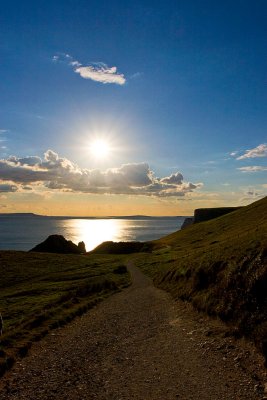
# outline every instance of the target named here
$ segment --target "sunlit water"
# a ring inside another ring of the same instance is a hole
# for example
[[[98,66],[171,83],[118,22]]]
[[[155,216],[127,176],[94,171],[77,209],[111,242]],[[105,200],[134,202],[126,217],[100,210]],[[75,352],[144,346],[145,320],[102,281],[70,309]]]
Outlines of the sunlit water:
[[[28,250],[43,241],[51,234],[59,234],[72,241],[76,244],[81,241],[85,242],[87,252],[91,250],[104,241],[144,241],[157,239],[172,232],[179,230],[184,220],[184,217],[141,219],[84,219],[68,218],[27,216],[9,217],[0,216],[0,250]]]

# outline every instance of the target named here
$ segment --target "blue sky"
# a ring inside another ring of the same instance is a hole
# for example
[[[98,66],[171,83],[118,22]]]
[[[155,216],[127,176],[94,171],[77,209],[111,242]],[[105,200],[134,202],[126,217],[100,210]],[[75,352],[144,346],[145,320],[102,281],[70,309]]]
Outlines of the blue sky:
[[[267,194],[266,84],[267,80],[266,33],[267,1],[199,1],[195,0],[181,1],[42,1],[2,2],[0,18],[0,90],[1,96],[0,119],[0,212],[15,211],[32,211],[54,214],[89,214],[106,215],[123,213],[130,209],[134,213],[175,215],[180,214],[191,214],[194,207],[245,204]],[[97,138],[109,144],[110,150],[108,156],[96,158],[89,147]]]

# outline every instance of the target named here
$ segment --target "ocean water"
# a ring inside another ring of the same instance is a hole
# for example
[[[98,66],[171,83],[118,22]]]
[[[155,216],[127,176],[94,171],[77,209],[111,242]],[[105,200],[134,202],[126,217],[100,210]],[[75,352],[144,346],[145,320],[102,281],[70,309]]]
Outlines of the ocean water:
[[[78,244],[79,241],[84,241],[86,246],[86,250],[90,251],[98,245],[105,241],[144,241],[157,239],[168,234],[179,230],[184,220],[184,217],[171,217],[149,218],[136,217],[134,218],[109,218],[105,219],[87,218],[53,217],[29,216],[0,216],[0,250],[20,250],[27,251],[46,239],[50,234],[58,234],[63,235],[66,239]]]

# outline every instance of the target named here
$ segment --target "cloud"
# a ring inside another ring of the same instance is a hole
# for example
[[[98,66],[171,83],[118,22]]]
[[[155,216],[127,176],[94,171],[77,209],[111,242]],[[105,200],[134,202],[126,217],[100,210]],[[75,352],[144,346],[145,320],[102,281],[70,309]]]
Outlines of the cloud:
[[[53,56],[52,60],[55,62],[64,61],[62,62],[67,62],[68,65],[72,67],[75,73],[79,74],[82,78],[91,80],[105,84],[113,84],[124,85],[126,82],[126,77],[122,74],[118,73],[116,66],[109,67],[104,63],[100,62],[96,63],[91,63],[87,66],[83,66],[78,60],[74,60],[72,56],[68,54],[61,53]]]
[[[139,78],[143,75],[145,74],[142,72],[137,72],[133,74],[130,76],[130,79],[135,79]]]
[[[41,163],[41,158],[36,156],[32,156],[21,158],[17,158],[13,156],[11,156],[7,159],[10,161],[16,164],[23,165],[33,166],[37,164]]]
[[[89,79],[106,84],[109,83],[113,83],[121,85],[125,84],[126,80],[123,74],[118,74],[117,71],[117,67],[110,67],[110,68],[106,65],[104,65],[99,66],[95,66],[77,67],[74,71],[79,74],[80,74],[81,77],[85,79]]]
[[[0,129],[0,134],[6,133],[9,131],[6,129]]]
[[[267,144],[260,144],[260,145],[252,149],[248,150],[246,150],[245,154],[242,155],[237,158],[237,160],[241,160],[249,158],[267,157]]]
[[[258,194],[255,190],[249,190],[245,193],[247,196],[251,196],[254,197],[259,196],[259,192]]]
[[[18,190],[18,187],[17,186],[13,184],[9,184],[5,183],[4,184],[0,183],[0,193],[10,192],[14,192]]]
[[[246,173],[252,173],[264,171],[267,171],[267,166],[248,166],[244,167],[241,167],[237,169],[239,170]]]
[[[244,195],[239,201],[242,203],[246,202],[245,203],[258,200],[265,197],[265,194],[261,193],[262,192],[257,192],[254,188],[250,188],[244,192]]]
[[[56,190],[100,194],[126,194],[165,197],[175,196],[181,197],[202,187],[203,183],[197,183],[185,182],[182,174],[179,172],[174,173],[169,176],[157,179],[147,163],[138,163],[124,164],[117,168],[108,169],[104,171],[97,169],[83,169],[71,161],[60,156],[52,150],[48,150],[44,155],[43,160],[39,157],[35,156],[19,158],[15,156],[0,160],[0,174],[2,181],[11,181],[13,185],[20,185],[21,189],[29,190],[31,185],[40,184],[51,190]]]
[[[170,175],[172,176],[166,177],[161,179],[161,182],[169,184],[174,184],[181,185],[183,180],[183,175],[179,172],[175,173]]]

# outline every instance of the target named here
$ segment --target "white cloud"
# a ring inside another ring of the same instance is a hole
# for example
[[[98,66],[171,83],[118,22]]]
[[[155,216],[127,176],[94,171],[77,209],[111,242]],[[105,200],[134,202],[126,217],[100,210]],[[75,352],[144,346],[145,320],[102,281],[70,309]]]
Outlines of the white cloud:
[[[82,78],[91,80],[105,84],[110,83],[121,85],[124,85],[126,82],[126,77],[122,74],[118,73],[116,66],[109,67],[104,63],[100,62],[96,63],[91,63],[87,66],[83,66],[80,62],[76,60],[69,54],[60,53],[53,56],[52,60],[55,62],[59,62],[61,61],[66,63],[73,68],[74,72],[79,74]]]
[[[6,129],[0,129],[0,134],[6,133],[9,131]]]
[[[237,169],[239,170],[246,173],[246,172],[249,173],[259,172],[263,171],[267,171],[267,166],[248,166],[244,167],[241,167]]]
[[[249,158],[267,157],[267,144],[260,144],[260,145],[252,149],[248,150],[246,150],[245,154],[242,155],[237,158],[237,160],[241,160]]]
[[[162,177],[161,182],[169,184],[174,184],[181,185],[183,180],[183,175],[179,172],[172,174],[168,177],[163,178]]]
[[[30,190],[31,185],[40,184],[49,189],[56,190],[90,193],[117,194],[127,194],[166,197],[175,196],[179,197],[191,192],[202,187],[203,183],[197,183],[185,182],[182,174],[179,172],[174,173],[169,176],[161,178],[155,177],[153,171],[151,171],[147,163],[139,163],[125,164],[117,168],[108,169],[104,171],[97,169],[90,170],[81,168],[68,159],[59,157],[59,155],[52,150],[48,150],[44,155],[43,159],[35,156],[20,158],[14,156],[0,160],[0,174],[2,181],[8,181],[15,185],[20,185],[20,189]]]
[[[74,72],[79,73],[81,77],[85,79],[89,79],[106,84],[107,83],[113,83],[121,85],[125,84],[126,80],[123,74],[118,74],[117,71],[117,67],[110,67],[110,68],[106,65],[104,65],[99,66],[90,66],[82,67],[82,66],[75,68]]]

